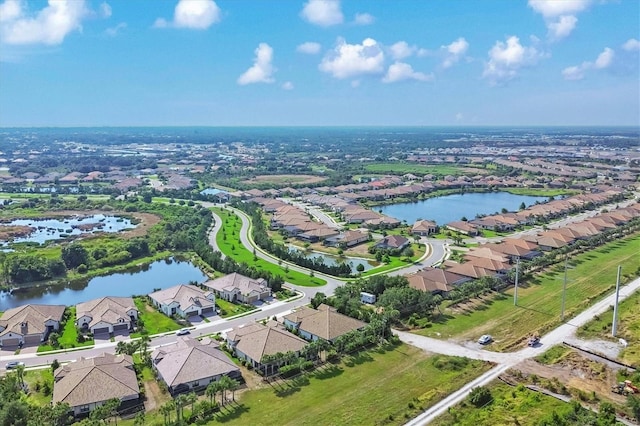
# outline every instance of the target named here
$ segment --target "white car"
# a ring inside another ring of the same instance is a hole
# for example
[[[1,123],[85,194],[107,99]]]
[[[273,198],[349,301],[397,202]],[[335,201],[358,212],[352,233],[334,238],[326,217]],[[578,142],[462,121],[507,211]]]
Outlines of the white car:
[[[24,366],[25,365],[24,362],[18,361],[10,361],[9,363],[8,361],[5,367],[7,370],[16,368],[20,366]]]
[[[478,339],[478,343],[482,345],[485,345],[491,342],[492,340],[492,336],[490,335],[483,335]]]
[[[187,328],[182,328],[176,332],[176,335],[183,335],[190,334],[190,330]]]

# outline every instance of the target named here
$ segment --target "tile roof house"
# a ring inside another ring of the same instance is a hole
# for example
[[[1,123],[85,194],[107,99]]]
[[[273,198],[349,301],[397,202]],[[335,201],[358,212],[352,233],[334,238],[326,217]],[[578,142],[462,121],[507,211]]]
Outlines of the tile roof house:
[[[140,391],[131,356],[125,355],[116,355],[105,353],[94,358],[88,359],[81,358],[77,361],[61,366],[54,372],[53,403],[68,403],[73,411],[74,415],[86,414],[110,399],[116,398],[125,403],[129,401],[133,404],[138,401]]]
[[[158,372],[158,378],[165,382],[169,390],[172,394],[201,389],[207,386],[210,382],[217,381],[223,376],[228,376],[232,378],[240,378],[241,374],[239,369],[227,355],[221,350],[216,342],[206,337],[201,341],[185,336],[180,336],[175,343],[161,346],[155,349],[151,356],[153,367]]]
[[[358,330],[365,327],[366,323],[342,314],[338,313],[336,309],[322,303],[317,310],[306,307],[301,308],[284,317],[284,326],[297,330],[302,338],[313,341],[321,339],[333,342],[336,338],[354,330]]]
[[[408,246],[409,246],[410,242],[408,238],[398,235],[388,235],[376,243],[374,247],[378,249],[401,250]]]
[[[263,300],[271,296],[271,290],[268,285],[266,280],[262,278],[255,280],[238,273],[233,273],[216,279],[205,282],[203,285],[216,293],[220,297],[225,300],[232,302],[240,302],[248,304],[254,303],[260,300]]]
[[[413,235],[426,236],[435,233],[437,230],[437,226],[435,222],[427,220],[418,220],[413,224],[411,232]]]
[[[409,286],[415,289],[436,294],[445,294],[452,290],[456,286],[470,280],[470,278],[450,272],[444,269],[427,267],[413,274],[406,276],[409,282]]]
[[[329,246],[336,247],[342,245],[346,247],[352,247],[356,245],[360,244],[369,240],[369,234],[367,233],[356,230],[348,230],[338,235],[333,237],[327,238],[324,242],[324,244]]]
[[[215,296],[213,292],[204,290],[194,285],[179,285],[149,294],[149,297],[155,306],[159,308],[167,316],[177,315],[185,317],[193,315],[200,315],[214,313],[216,312],[215,305]]]
[[[233,328],[232,330],[227,333],[227,343],[234,353],[239,359],[248,361],[253,367],[259,369],[269,363],[262,364],[264,357],[278,353],[283,353],[290,352],[299,353],[308,343],[299,337],[291,333],[285,329],[275,321],[270,321],[265,325],[256,322]]]
[[[475,236],[479,234],[478,228],[474,225],[468,222],[462,221],[454,221],[446,224],[446,228],[455,231],[471,236]]]
[[[46,340],[50,332],[59,330],[65,309],[65,305],[42,305],[30,304],[6,310],[0,318],[0,346],[5,347],[17,346],[21,344],[37,344]]]
[[[105,297],[78,304],[76,308],[76,326],[85,329],[89,329],[94,335],[104,333],[112,333],[122,331],[130,330],[138,317],[138,312],[133,300],[131,297]]]

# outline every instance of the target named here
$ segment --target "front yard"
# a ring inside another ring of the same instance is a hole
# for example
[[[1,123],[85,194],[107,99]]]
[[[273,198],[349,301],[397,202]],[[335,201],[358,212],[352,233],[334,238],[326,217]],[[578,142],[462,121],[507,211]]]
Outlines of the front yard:
[[[60,349],[67,349],[76,348],[94,345],[94,339],[89,339],[82,342],[78,342],[78,330],[75,325],[76,313],[76,306],[67,307],[67,312],[65,313],[66,321],[64,324],[63,329],[58,339],[59,347],[54,347],[48,344],[47,342],[39,346],[37,352],[45,352]]]
[[[255,307],[247,305],[236,304],[232,303],[220,298],[216,298],[216,304],[219,308],[221,317],[225,318],[249,312],[256,309]]]
[[[173,319],[165,315],[150,305],[148,303],[144,297],[135,297],[134,302],[139,313],[139,318],[141,319],[148,334],[152,335],[174,331],[184,327]],[[131,335],[131,337],[140,337],[140,333],[136,332]]]

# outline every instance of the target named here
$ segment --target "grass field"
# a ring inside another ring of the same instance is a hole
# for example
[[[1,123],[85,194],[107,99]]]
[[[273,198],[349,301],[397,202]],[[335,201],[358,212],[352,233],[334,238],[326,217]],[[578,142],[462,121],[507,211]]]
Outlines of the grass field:
[[[75,305],[67,308],[69,311],[69,315],[58,340],[60,347],[59,349],[66,349],[78,347],[91,346],[95,345],[93,339],[80,343],[77,341],[78,331],[75,325],[76,313]],[[47,344],[43,344],[38,347],[37,352],[44,352],[51,351],[56,349]]]
[[[489,364],[457,358],[451,363],[449,357],[430,357],[418,349],[404,344],[387,349],[372,350],[353,357],[348,357],[338,365],[328,364],[306,378],[287,383],[283,382],[260,390],[248,391],[237,398],[241,405],[240,412],[228,418],[218,418],[223,423],[243,425],[250,424],[273,425],[344,425],[402,424],[456,389],[489,369]]]
[[[556,197],[566,195],[568,196],[577,194],[581,192],[581,191],[561,189],[541,188],[503,188],[502,191],[510,193],[516,195],[535,196]]]
[[[296,285],[305,286],[318,286],[326,284],[326,281],[317,277],[311,277],[305,274],[292,270],[286,271],[285,265],[279,266],[259,258],[255,258],[253,253],[246,249],[239,240],[239,234],[242,222],[238,216],[232,212],[218,208],[211,208],[222,220],[222,227],[216,236],[216,242],[222,253],[234,259],[239,263],[244,262],[258,269],[265,270],[273,274],[282,276],[286,281]]]
[[[38,406],[44,406],[50,404],[52,399],[53,387],[53,374],[50,368],[26,371],[25,370],[24,381],[28,386],[30,391],[27,400],[32,403]],[[48,383],[50,391],[48,394],[42,389],[42,384],[46,382]]]
[[[628,346],[621,352],[619,357],[623,362],[633,365],[640,365],[640,293],[636,292],[622,302],[619,306],[617,337],[611,336],[613,317],[613,308],[609,310],[584,326],[578,329],[577,336],[583,338],[596,338],[612,340],[617,342],[619,338],[623,338],[628,342]]]
[[[146,302],[144,298],[139,297],[135,297],[134,302],[139,313],[139,316],[144,323],[144,327],[150,335],[168,332],[177,330],[183,327],[171,318],[160,312]],[[139,337],[140,333],[133,333],[131,337]]]
[[[423,175],[427,174],[442,175],[462,175],[466,173],[481,173],[486,171],[482,168],[463,167],[452,165],[427,165],[398,162],[396,163],[390,162],[388,163],[377,163],[365,165],[365,170],[372,173],[382,173],[405,174],[407,173]]]
[[[236,304],[229,302],[221,298],[216,298],[216,304],[220,309],[220,316],[225,318],[251,311],[257,308],[244,305]]]
[[[454,336],[463,339],[474,339],[483,334],[491,334],[496,341],[489,347],[498,350],[513,349],[525,344],[528,335],[536,332],[542,334],[560,324],[564,265],[558,265],[549,272],[526,280],[520,287],[518,293],[518,306],[513,305],[513,288],[503,293],[497,293],[455,308],[446,308],[440,321],[436,321],[431,327],[416,332],[428,336],[446,338]],[[565,318],[570,318],[593,302],[614,289],[615,285],[617,265],[623,264],[626,271],[637,271],[640,266],[640,257],[637,249],[640,242],[640,234],[605,245],[595,250],[571,258],[570,262],[575,266],[568,271],[568,278],[565,308]],[[625,276],[625,282],[630,280],[632,276]]]
[[[542,418],[546,418],[552,411],[561,412],[571,409],[571,406],[555,398],[529,390],[523,386],[514,388],[502,383],[495,383],[489,387],[494,400],[482,408],[477,408],[466,401],[457,405],[431,423],[431,425],[437,426],[454,425],[458,426],[505,425],[537,425]]]

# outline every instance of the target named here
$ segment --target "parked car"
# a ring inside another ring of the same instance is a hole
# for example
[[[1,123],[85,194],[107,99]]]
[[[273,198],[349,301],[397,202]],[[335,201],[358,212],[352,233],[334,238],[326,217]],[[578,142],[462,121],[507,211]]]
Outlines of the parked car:
[[[176,335],[183,335],[190,334],[190,330],[187,328],[182,328],[176,332]]]
[[[478,339],[478,343],[482,345],[485,345],[489,343],[493,340],[491,335],[483,335]]]
[[[20,366],[24,366],[25,365],[24,362],[18,361],[8,361],[5,367],[7,370],[16,368]]]
[[[534,347],[538,345],[540,341],[540,338],[537,336],[533,336],[531,337],[530,337],[527,344],[531,347]]]

